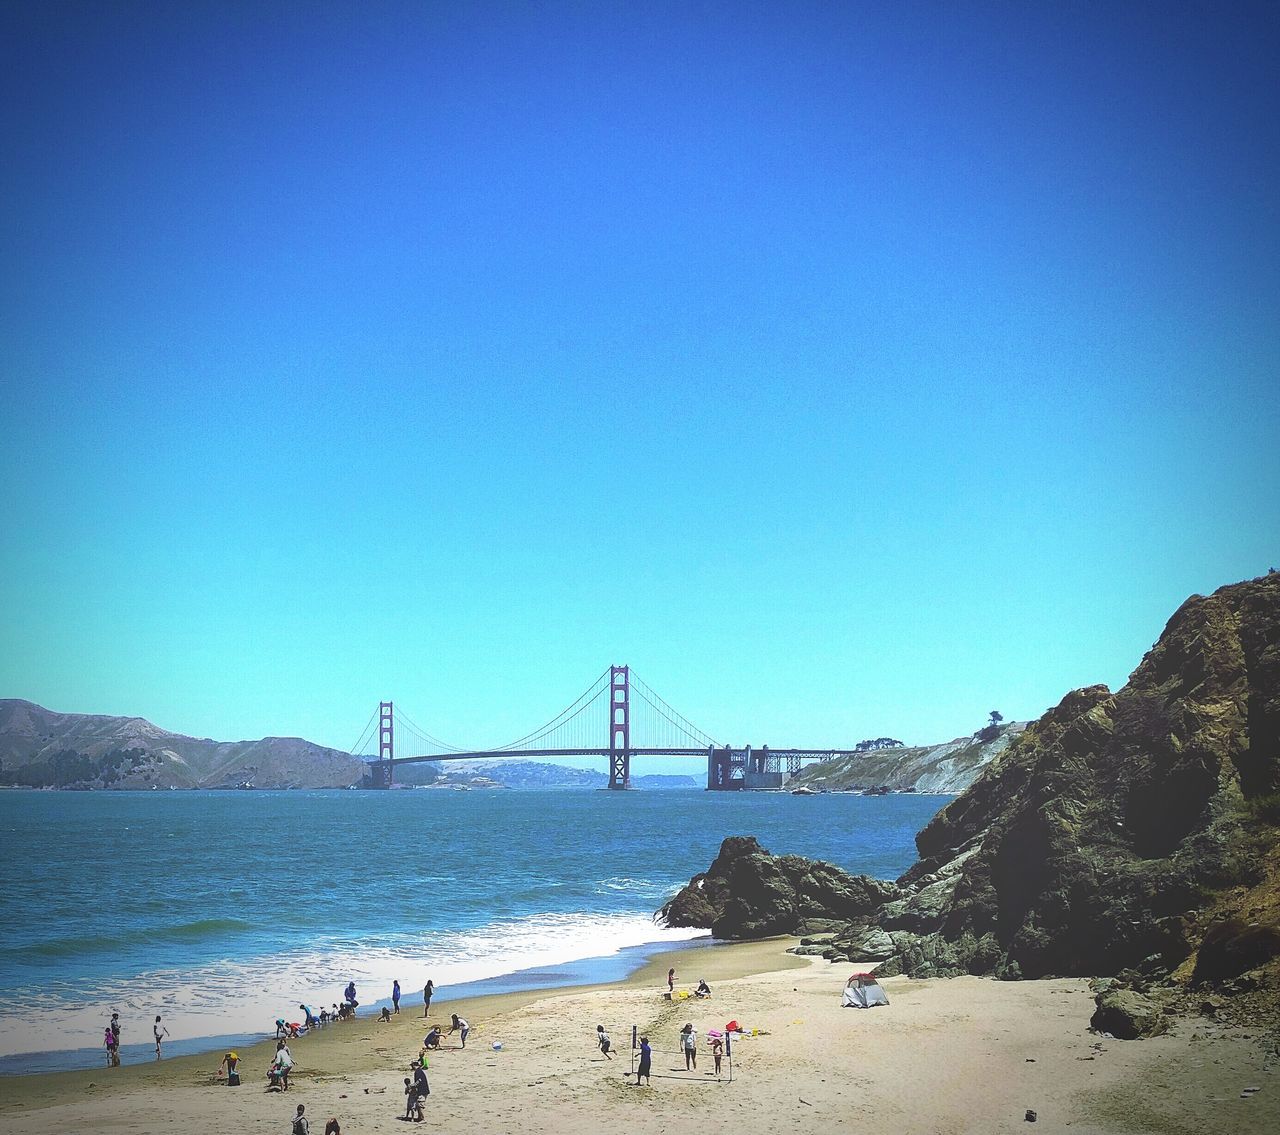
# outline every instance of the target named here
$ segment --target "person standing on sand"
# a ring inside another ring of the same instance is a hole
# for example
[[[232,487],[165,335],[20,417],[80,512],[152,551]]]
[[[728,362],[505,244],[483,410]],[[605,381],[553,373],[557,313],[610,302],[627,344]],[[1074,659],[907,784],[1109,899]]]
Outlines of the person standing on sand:
[[[169,1035],[166,1028],[161,1024],[161,1016],[157,1014],[153,1027],[153,1031],[155,1043],[155,1052],[157,1060],[161,1059],[161,1052],[162,1038]]]
[[[606,1058],[612,1060],[611,1047],[611,1041],[603,1025],[597,1025],[597,1045]]]
[[[399,1003],[401,995],[400,984],[396,978],[393,982],[392,998],[394,1014],[400,1014]]]
[[[109,1046],[109,1054],[111,1058],[111,1064],[114,1066],[120,1066],[119,1047],[120,1049],[121,1026],[118,1012],[113,1012],[110,1021],[109,1028],[113,1036],[114,1044]]]
[[[714,1065],[714,1073],[718,1079],[721,1074],[721,1064],[723,1052],[723,1043],[721,1039],[717,1037],[712,1040],[711,1046]]]
[[[687,1023],[681,1031],[681,1041],[686,1063],[686,1070],[696,1070],[696,1062],[697,1046],[696,1031],[691,1023]]]
[[[293,1123],[292,1130],[292,1135],[309,1135],[309,1122],[304,1115],[305,1109],[305,1105],[299,1103]]]
[[[467,1038],[470,1030],[469,1023],[463,1018],[456,1014],[452,1014],[451,1019],[450,1035],[455,1031],[460,1031],[461,1037],[461,1047],[465,1050]]]
[[[424,1020],[428,1016],[430,1004],[434,990],[434,984],[432,980],[428,979],[424,988]]]
[[[642,1079],[651,1084],[651,1068],[652,1050],[647,1036],[640,1036],[640,1058],[636,1073],[637,1077],[636,1083],[638,1087]]]
[[[668,972],[668,977],[667,975],[669,993],[674,993],[675,971],[674,967],[671,967]]]
[[[117,1066],[119,1062],[117,1051],[117,1044],[115,1034],[109,1025],[104,1028],[104,1043],[106,1051],[106,1059],[108,1067]]]

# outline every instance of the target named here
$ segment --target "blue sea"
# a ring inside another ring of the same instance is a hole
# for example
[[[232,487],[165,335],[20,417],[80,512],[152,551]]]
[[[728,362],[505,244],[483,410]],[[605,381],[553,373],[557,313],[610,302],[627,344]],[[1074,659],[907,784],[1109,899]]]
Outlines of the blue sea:
[[[705,934],[656,927],[651,914],[695,873],[706,869],[727,834],[753,834],[771,851],[826,859],[851,871],[895,878],[915,860],[914,835],[946,801],[936,796],[793,795],[769,793],[406,790],[386,792],[0,792],[0,834],[7,884],[0,893],[0,962],[6,993],[0,1012],[0,1073],[95,1065],[101,1061],[101,1029],[113,1010],[122,1014],[126,1060],[149,1055],[150,1022],[160,1013],[173,1038],[167,1052],[201,1051],[272,1032],[276,1016],[298,1019],[298,1003],[328,1007],[354,979],[362,1006],[385,1001],[398,977],[407,1007],[421,1009],[422,985],[433,977],[439,1004],[465,993],[618,979],[641,964],[648,954]]]

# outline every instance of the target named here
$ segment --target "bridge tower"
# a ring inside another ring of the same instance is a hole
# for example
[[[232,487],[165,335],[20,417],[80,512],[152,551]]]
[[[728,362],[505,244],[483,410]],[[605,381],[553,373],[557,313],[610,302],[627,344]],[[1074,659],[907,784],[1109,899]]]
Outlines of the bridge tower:
[[[631,754],[629,728],[629,666],[611,666],[610,691],[609,756],[610,765],[609,790],[624,790],[629,788],[629,764]]]
[[[393,782],[394,754],[394,716],[393,703],[389,701],[379,703],[379,761],[375,767],[373,781],[375,787],[390,788]]]

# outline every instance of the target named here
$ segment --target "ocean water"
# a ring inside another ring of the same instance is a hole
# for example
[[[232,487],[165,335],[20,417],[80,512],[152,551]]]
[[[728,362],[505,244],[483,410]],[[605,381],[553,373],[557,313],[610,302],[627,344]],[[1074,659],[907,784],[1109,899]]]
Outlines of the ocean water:
[[[652,792],[415,790],[390,792],[0,793],[0,841],[7,880],[0,896],[0,970],[7,994],[0,1006],[0,1073],[80,1066],[100,1061],[102,1026],[114,1009],[125,1023],[125,1059],[149,1053],[150,1023],[159,1012],[174,1039],[168,1051],[204,1050],[272,1031],[275,1016],[298,1019],[297,1005],[331,1006],[351,979],[365,1007],[388,999],[393,978],[400,979],[405,1007],[421,1011],[422,985],[432,976],[440,1003],[461,992],[615,979],[642,963],[646,954],[705,934],[655,926],[651,914],[696,872],[706,869],[727,834],[754,834],[772,851],[827,859],[851,871],[894,878],[915,860],[913,836],[946,801],[938,797]]]

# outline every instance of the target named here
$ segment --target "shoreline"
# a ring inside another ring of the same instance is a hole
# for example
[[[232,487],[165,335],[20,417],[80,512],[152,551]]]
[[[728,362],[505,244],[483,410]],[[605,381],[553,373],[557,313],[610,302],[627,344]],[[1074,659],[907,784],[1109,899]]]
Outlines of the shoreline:
[[[750,942],[705,942],[649,954],[642,963],[621,980],[577,985],[534,987],[432,1001],[431,1023],[447,1022],[449,1014],[436,1011],[437,1005],[452,1004],[465,1017],[494,1018],[545,1000],[571,995],[664,986],[667,967],[693,967],[709,981],[736,979],[763,972],[806,967],[808,960],[785,952],[786,947],[799,943],[796,937],[779,937]],[[210,1078],[224,1051],[217,1048],[108,1068],[104,1061],[95,1067],[12,1074],[0,1077],[0,1115],[14,1104],[46,1096],[51,1101],[64,1091],[77,1092],[92,1088],[102,1096],[175,1077],[187,1079],[208,1070]],[[377,1013],[371,1009],[350,1022],[334,1024],[289,1042],[299,1065],[347,1045],[364,1027],[378,1027]],[[265,1035],[236,1049],[240,1056],[245,1088],[255,1076],[247,1069],[265,1067],[275,1049],[276,1037]],[[406,1051],[405,1063],[416,1054],[421,1038],[421,999],[417,1016],[407,1003],[389,1027],[404,1030],[413,1022],[412,1052]]]
[[[872,1135],[1015,1135],[1026,1130],[1025,1111],[1036,1111],[1039,1131],[1094,1135],[1221,1130],[1248,1133],[1280,1129],[1280,1081],[1258,1041],[1259,1032],[1184,1017],[1167,1036],[1119,1042],[1087,1032],[1093,998],[1084,978],[1005,982],[973,977],[920,981],[898,976],[883,983],[891,1004],[868,1010],[840,1008],[840,994],[851,967],[785,953],[795,938],[712,944],[656,953],[623,981],[591,986],[517,991],[459,1000],[450,1007],[469,1019],[474,1030],[465,1050],[450,1036],[430,1059],[427,1119],[476,1129],[544,1135],[591,1135],[605,1128],[654,1135],[688,1125],[750,1130],[763,1135],[815,1135],[855,1127]],[[3,1128],[12,1135],[59,1135],[66,1131],[127,1130],[145,1135],[171,1132],[176,1116],[197,1129],[279,1135],[303,1103],[315,1132],[334,1116],[347,1134],[402,1131],[402,1081],[421,1041],[423,1021],[405,1010],[387,1026],[367,1015],[292,1043],[296,1064],[289,1093],[266,1093],[264,1075],[273,1040],[240,1051],[243,1085],[232,1091],[214,1079],[216,1058],[207,1053],[138,1065],[8,1077],[0,1104]],[[733,1076],[714,1076],[704,1038],[731,1018],[759,1031],[732,1042]],[[631,1072],[630,1027],[649,1034],[654,1050],[652,1083],[640,1087]],[[667,966],[676,966],[678,989],[705,978],[715,992],[711,1001],[669,1001],[664,998]],[[687,1071],[677,1048],[683,1022],[693,1022],[701,1038],[698,1067]],[[608,1061],[593,1044],[597,1022],[610,1029],[617,1058]],[[433,1004],[432,1024],[448,1022]]]
[[[591,955],[548,965],[527,967],[485,977],[440,986],[432,1006],[514,994],[542,995],[625,983],[657,954],[679,956],[692,949],[704,949],[723,944],[711,938],[710,931],[699,931],[687,939],[659,939],[622,946],[611,953]],[[0,1084],[10,1083],[15,1077],[106,1069],[102,1046],[29,1050],[0,1056]],[[189,1036],[165,1040],[165,1051],[174,1059],[222,1054],[227,1048],[246,1050],[275,1039],[270,1031],[235,1031],[227,1033]],[[128,1042],[120,1049],[124,1066],[154,1063],[152,1042]],[[376,1016],[382,1006],[392,1007],[390,997],[360,1004],[360,1020]],[[421,1010],[421,990],[408,989],[402,1000],[402,1016],[411,1016],[414,1001]],[[137,1021],[134,1030],[150,1028],[146,1020]],[[51,1064],[55,1067],[20,1067],[24,1064]],[[330,1025],[312,1034],[317,1036],[336,1025]]]

